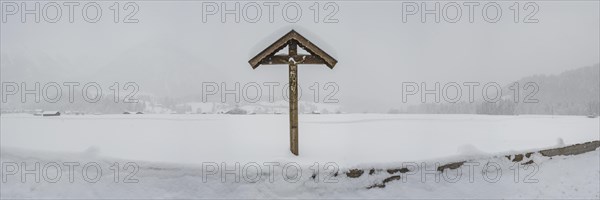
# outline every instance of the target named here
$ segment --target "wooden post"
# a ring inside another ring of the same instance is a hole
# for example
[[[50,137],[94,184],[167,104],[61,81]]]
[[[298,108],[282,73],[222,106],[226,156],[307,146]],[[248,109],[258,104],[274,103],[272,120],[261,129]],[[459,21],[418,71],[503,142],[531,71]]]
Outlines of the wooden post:
[[[291,57],[289,63],[289,104],[290,112],[289,110],[290,120],[290,148],[291,152],[295,155],[299,155],[299,150],[298,145],[299,147],[298,130],[298,102],[297,95],[298,91],[297,82],[297,61],[293,60],[293,56],[297,56],[297,44],[295,40],[290,40],[288,48],[289,48],[289,56]]]

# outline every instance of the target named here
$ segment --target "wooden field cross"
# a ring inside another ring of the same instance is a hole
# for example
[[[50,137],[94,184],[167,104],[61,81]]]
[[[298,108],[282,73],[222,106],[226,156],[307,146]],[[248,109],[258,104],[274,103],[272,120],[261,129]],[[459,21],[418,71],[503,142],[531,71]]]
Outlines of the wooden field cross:
[[[332,57],[304,37],[295,31],[292,30],[280,38],[249,61],[250,64],[254,70],[260,65],[272,65],[285,64],[289,65],[289,104],[290,110],[289,114],[290,118],[290,149],[293,154],[299,155],[298,131],[298,91],[297,80],[298,64],[324,64],[330,68],[333,69],[337,62],[337,60]],[[297,50],[298,45],[299,46],[311,54],[309,55],[298,55]],[[277,52],[286,47],[288,47],[288,55],[275,55]]]

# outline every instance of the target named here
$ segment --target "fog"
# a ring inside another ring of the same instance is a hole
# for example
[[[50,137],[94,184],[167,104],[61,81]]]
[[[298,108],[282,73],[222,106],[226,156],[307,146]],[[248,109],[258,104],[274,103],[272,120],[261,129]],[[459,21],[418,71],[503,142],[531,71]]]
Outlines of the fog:
[[[265,2],[257,2],[262,10],[262,18],[255,23],[250,20],[256,13],[243,13],[243,7],[249,2],[240,2],[240,21],[235,23],[235,15],[227,14],[223,23],[220,13],[208,15],[202,2],[190,1],[157,1],[135,2],[139,10],[133,17],[138,23],[122,23],[131,8],[126,10],[122,1],[118,24],[113,21],[114,14],[110,7],[113,2],[98,2],[102,10],[102,18],[96,23],[87,22],[81,15],[83,4],[75,8],[74,23],[68,21],[67,7],[62,7],[62,17],[57,23],[48,23],[43,16],[38,24],[34,22],[35,15],[26,15],[26,22],[22,24],[20,14],[6,15],[6,2],[2,1],[1,41],[1,82],[66,82],[70,81],[121,82],[136,82],[140,87],[140,93],[172,98],[202,96],[202,82],[249,83],[280,82],[282,86],[287,82],[287,66],[261,66],[253,70],[248,63],[249,59],[279,37],[273,34],[295,29],[336,58],[338,62],[333,71],[325,66],[299,65],[300,87],[309,87],[315,82],[322,84],[333,82],[339,85],[338,102],[349,111],[386,111],[391,108],[417,102],[402,102],[402,82],[426,83],[433,87],[434,83],[463,82],[497,82],[503,86],[524,77],[539,74],[558,74],[564,71],[600,63],[600,28],[599,3],[595,1],[552,1],[536,2],[538,10],[531,19],[538,19],[537,23],[523,23],[526,16],[532,12],[533,6],[526,10],[522,1],[519,6],[520,14],[516,23],[510,6],[515,2],[498,2],[502,10],[501,18],[495,23],[486,21],[481,12],[485,2],[474,9],[473,22],[469,22],[468,7],[462,6],[462,18],[454,24],[444,18],[456,13],[441,16],[440,22],[436,24],[434,15],[426,15],[423,23],[419,14],[402,17],[406,13],[401,2],[386,2],[351,1],[328,4],[319,1],[318,24],[314,18],[314,2],[299,1],[302,17],[295,23],[288,22],[281,12],[286,3],[282,2],[274,8],[273,22],[269,22],[268,11]],[[235,2],[226,2],[227,9],[233,9]],[[433,8],[434,2],[427,2],[428,10]],[[221,2],[212,4],[223,10]]]

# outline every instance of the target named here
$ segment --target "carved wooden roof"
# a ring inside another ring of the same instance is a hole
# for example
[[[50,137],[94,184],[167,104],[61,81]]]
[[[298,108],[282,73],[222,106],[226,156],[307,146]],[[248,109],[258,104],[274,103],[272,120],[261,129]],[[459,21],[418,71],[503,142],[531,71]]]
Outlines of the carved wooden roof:
[[[252,68],[256,68],[262,64],[283,64],[289,60],[287,57],[283,57],[279,55],[275,56],[276,53],[287,46],[291,41],[295,41],[298,45],[311,54],[312,55],[302,55],[294,56],[294,60],[297,61],[300,59],[307,62],[303,64],[324,64],[332,69],[337,64],[337,60],[332,57],[310,41],[300,34],[294,30],[292,30],[286,34],[248,61]]]

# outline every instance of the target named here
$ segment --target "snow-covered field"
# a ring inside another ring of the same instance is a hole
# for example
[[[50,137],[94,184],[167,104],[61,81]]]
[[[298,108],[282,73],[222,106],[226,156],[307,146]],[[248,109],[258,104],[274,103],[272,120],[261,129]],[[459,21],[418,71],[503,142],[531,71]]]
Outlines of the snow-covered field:
[[[293,157],[289,150],[289,128],[288,115],[104,115],[41,117],[28,115],[1,115],[1,144],[2,148],[17,148],[31,150],[66,152],[92,152],[101,156],[137,160],[178,163],[227,162],[258,162],[284,160],[309,163],[316,162],[334,162],[344,166],[402,161],[429,160],[456,156],[475,155],[552,147],[559,145],[561,139],[566,145],[596,140],[600,137],[599,119],[576,116],[494,116],[472,115],[398,115],[376,114],[333,114],[329,115],[300,115],[299,124],[300,157]]]
[[[289,152],[288,115],[104,115],[41,117],[22,114],[2,114],[1,119],[2,174],[2,198],[38,197],[54,198],[69,197],[137,198],[272,197],[294,197],[317,198],[343,197],[382,198],[566,198],[600,198],[600,165],[599,150],[575,156],[544,157],[537,154],[533,155],[537,170],[533,168],[525,169],[521,162],[516,165],[521,171],[515,175],[515,164],[502,155],[598,140],[600,136],[599,119],[576,116],[494,116],[472,115],[403,115],[367,114],[300,115],[300,156],[296,157]],[[391,176],[385,171],[354,179],[343,176],[331,176],[336,169],[342,172],[354,168],[368,169],[372,168],[383,169],[405,164],[419,164],[421,170],[413,170],[400,180],[391,181],[385,188],[365,189]],[[434,170],[433,163],[468,160],[476,162],[473,184],[469,180],[469,167],[460,167],[463,176],[456,184],[443,179],[438,183],[432,174],[423,176],[421,162],[429,163],[425,169]],[[103,171],[97,180],[82,179],[82,168],[91,164]],[[282,170],[294,169],[298,166],[302,174],[296,181],[284,180]],[[483,170],[496,174],[502,173],[500,180],[482,178],[482,167],[494,162],[497,168]],[[14,170],[35,169],[35,163],[39,163],[40,183],[35,182],[35,175],[25,174],[26,180],[22,183],[22,171]],[[255,171],[261,167],[260,178],[242,176],[246,170]],[[52,184],[58,164],[62,178]],[[65,166],[74,162],[79,164],[71,174]],[[272,171],[268,171],[268,163],[275,164]],[[72,184],[66,174],[75,176]],[[120,171],[115,171],[114,163],[118,163]],[[228,170],[238,171],[223,175]],[[311,174],[319,174],[316,178],[311,178]]]

